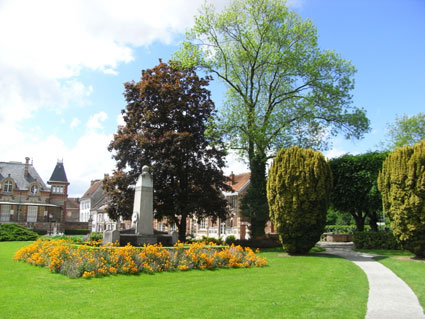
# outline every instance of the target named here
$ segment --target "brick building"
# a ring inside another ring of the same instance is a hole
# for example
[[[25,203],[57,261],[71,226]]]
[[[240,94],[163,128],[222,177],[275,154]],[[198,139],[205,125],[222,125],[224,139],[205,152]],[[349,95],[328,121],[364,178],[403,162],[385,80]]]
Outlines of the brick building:
[[[68,188],[69,184],[62,161],[58,161],[49,180],[45,184],[28,157],[24,163],[18,162],[0,162],[0,223],[15,223],[31,229],[40,230],[46,230],[49,232],[62,232],[66,229],[84,228],[86,225],[78,223],[72,223],[73,219],[75,220],[75,206],[68,198]],[[70,211],[66,210],[70,205]]]

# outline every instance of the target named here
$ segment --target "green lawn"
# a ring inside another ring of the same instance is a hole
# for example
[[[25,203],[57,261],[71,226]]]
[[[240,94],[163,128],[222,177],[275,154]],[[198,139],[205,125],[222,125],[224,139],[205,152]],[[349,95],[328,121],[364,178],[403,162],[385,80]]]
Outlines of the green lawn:
[[[425,308],[425,260],[417,260],[408,258],[414,256],[410,252],[401,250],[397,251],[387,250],[360,250],[363,252],[380,255],[379,257],[375,257],[375,259],[393,271],[393,272],[407,283],[417,296],[424,310]]]
[[[161,273],[153,275],[120,275],[91,279],[70,279],[63,275],[51,273],[47,269],[12,260],[14,253],[21,247],[29,243],[17,242],[0,242],[0,318],[174,318],[361,318],[365,317],[368,292],[368,285],[366,276],[356,265],[342,258],[326,256],[279,257],[280,251],[265,252],[261,254],[268,258],[268,266],[263,268],[239,269],[223,269],[212,271],[198,271]]]

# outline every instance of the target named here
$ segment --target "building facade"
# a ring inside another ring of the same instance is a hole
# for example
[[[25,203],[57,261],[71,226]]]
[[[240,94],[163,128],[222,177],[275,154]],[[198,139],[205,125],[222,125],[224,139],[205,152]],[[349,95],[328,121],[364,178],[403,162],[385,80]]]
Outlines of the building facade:
[[[67,228],[74,228],[75,225],[67,224],[68,190],[69,183],[67,179],[63,163],[62,161],[58,161],[49,180],[45,183],[39,175],[27,156],[25,163],[17,162],[0,162],[0,223],[15,223],[26,227],[30,229],[47,231],[51,233],[61,233]]]
[[[93,180],[88,190],[84,194],[80,201],[80,221],[88,222],[92,232],[102,232],[106,230],[114,230],[118,228],[121,230],[126,229],[130,227],[130,221],[124,221],[120,220],[118,224],[110,218],[106,211],[109,199],[103,188],[103,184],[102,180]]]

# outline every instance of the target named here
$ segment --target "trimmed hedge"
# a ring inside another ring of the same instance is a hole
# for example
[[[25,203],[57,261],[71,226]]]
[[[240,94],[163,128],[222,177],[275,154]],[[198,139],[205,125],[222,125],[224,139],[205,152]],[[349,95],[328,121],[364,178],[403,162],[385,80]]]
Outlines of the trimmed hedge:
[[[0,224],[0,241],[30,241],[35,240],[38,238],[38,234],[24,227],[14,224]]]
[[[33,231],[39,235],[45,235],[47,234],[47,230],[41,229],[34,229]]]
[[[343,234],[353,234],[356,230],[356,226],[354,225],[326,225],[325,228],[324,232],[326,233]]]
[[[401,244],[397,241],[392,232],[354,232],[353,237],[353,241],[357,249],[384,249],[393,250],[402,249]]]
[[[236,246],[241,245],[239,246],[252,248],[254,249],[257,248],[263,249],[261,248],[273,248],[282,247],[282,244],[277,234],[276,235],[269,234],[258,238],[246,240],[236,240],[232,243]]]
[[[66,229],[64,232],[65,235],[86,235],[90,233],[90,230],[86,229]]]

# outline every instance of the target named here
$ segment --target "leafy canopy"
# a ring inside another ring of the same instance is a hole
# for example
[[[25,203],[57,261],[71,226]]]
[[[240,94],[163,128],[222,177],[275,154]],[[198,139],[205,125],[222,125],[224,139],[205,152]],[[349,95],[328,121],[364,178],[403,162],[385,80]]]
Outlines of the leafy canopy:
[[[354,66],[332,50],[322,50],[318,47],[317,30],[309,20],[304,20],[291,10],[280,0],[233,0],[226,9],[217,13],[212,5],[206,4],[195,18],[195,25],[186,35],[185,40],[173,59],[180,62],[183,67],[197,67],[221,80],[227,88],[227,98],[216,121],[215,129],[223,136],[231,148],[239,150],[241,156],[247,158],[251,172],[251,183],[244,205],[243,213],[251,219],[251,234],[258,235],[264,234],[264,226],[268,216],[266,193],[266,163],[279,149],[293,145],[318,149],[326,148],[329,137],[341,132],[348,138],[361,138],[364,132],[369,131],[369,122],[363,109],[353,106],[350,92],[354,87]]]
[[[418,113],[417,115],[411,116],[404,115],[400,117],[398,115],[396,118],[395,123],[389,125],[387,131],[387,139],[388,139],[386,147],[389,149],[392,149],[406,145],[412,146],[422,140],[425,140],[425,113]]]
[[[342,130],[347,138],[351,137],[360,138],[369,128],[369,123],[362,108],[353,107],[350,92],[354,86],[353,76],[356,70],[350,62],[343,59],[333,51],[319,49],[317,41],[317,30],[309,20],[304,20],[295,13],[289,10],[281,0],[234,0],[222,13],[215,13],[213,5],[205,5],[200,14],[195,19],[195,25],[187,35],[180,50],[173,57],[187,67],[197,66],[205,71],[215,75],[225,83],[227,88],[227,100],[218,122],[232,147],[240,149],[251,158],[258,152],[264,156],[269,155],[282,147],[293,144],[318,148],[326,146],[325,138]]]
[[[210,93],[206,88],[211,78],[199,78],[194,70],[175,68],[162,62],[154,68],[142,71],[142,81],[125,83],[125,96],[128,106],[122,112],[125,125],[120,127],[109,147],[109,151],[115,151],[113,156],[117,161],[117,169],[107,181],[109,193],[114,196],[123,198],[128,207],[131,202],[127,191],[129,183],[134,185],[145,164],[151,167],[154,181],[154,205],[155,217],[159,219],[166,218],[169,223],[175,223],[178,227],[180,240],[185,240],[186,218],[195,216],[201,218],[208,216],[224,218],[227,214],[226,201],[220,191],[229,189],[223,173],[225,151],[219,146],[223,143],[218,139],[212,140],[205,135],[207,125],[214,113],[214,104],[210,98]]]
[[[382,209],[381,199],[381,195],[378,189],[377,182],[378,174],[387,155],[387,152],[372,152],[358,155],[345,155],[331,160],[330,163],[334,179],[334,186],[331,192],[331,202],[334,209],[343,212],[347,212],[351,214],[356,222],[357,230],[362,231],[367,216],[371,221],[371,229],[377,230],[376,222],[378,221],[379,215]]]

